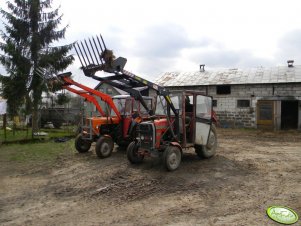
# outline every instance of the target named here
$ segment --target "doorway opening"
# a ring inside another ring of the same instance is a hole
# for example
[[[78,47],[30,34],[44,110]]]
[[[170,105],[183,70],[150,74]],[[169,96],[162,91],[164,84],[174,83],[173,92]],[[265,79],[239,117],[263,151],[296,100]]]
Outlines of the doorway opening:
[[[286,101],[281,101],[281,129],[285,129],[283,130],[290,129],[297,129],[298,127],[298,101],[296,100],[290,100]]]

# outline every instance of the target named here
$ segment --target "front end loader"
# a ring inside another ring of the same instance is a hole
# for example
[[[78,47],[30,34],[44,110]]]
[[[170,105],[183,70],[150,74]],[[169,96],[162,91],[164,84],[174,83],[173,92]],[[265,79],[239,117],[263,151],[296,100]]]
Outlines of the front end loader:
[[[78,152],[83,153],[89,151],[92,143],[96,141],[95,152],[99,158],[105,158],[110,156],[114,147],[114,143],[117,143],[119,146],[126,147],[135,137],[133,128],[136,123],[135,121],[142,120],[149,116],[146,109],[131,97],[128,95],[121,95],[113,97],[109,96],[109,95],[94,89],[92,89],[75,81],[71,77],[71,72],[56,75],[56,78],[51,80],[52,83],[59,83],[60,87],[81,96],[94,105],[100,115],[94,116],[83,116],[82,123],[80,127],[80,131],[75,140],[75,146]],[[143,97],[149,108],[152,108],[152,98]],[[106,105],[105,110],[100,106],[100,101]],[[133,118],[133,114],[139,113],[139,120],[138,117]],[[74,88],[74,86],[80,88],[80,90]]]
[[[101,35],[93,38],[74,45],[83,69],[85,75],[117,87],[125,87],[130,90],[136,89],[145,86],[157,92],[157,106],[154,114],[149,120],[141,122],[136,128],[136,139],[130,143],[127,149],[127,156],[129,161],[134,164],[142,162],[145,156],[162,156],[166,169],[170,171],[176,170],[179,167],[184,151],[192,147],[198,156],[208,158],[212,157],[216,153],[217,145],[217,136],[214,124],[214,117],[212,107],[212,97],[193,91],[170,93],[166,88],[151,82],[124,69],[127,59],[122,57],[115,58],[112,50],[108,50]],[[96,76],[97,71],[103,71],[111,75],[104,77]],[[138,98],[134,93],[130,93],[133,97]]]

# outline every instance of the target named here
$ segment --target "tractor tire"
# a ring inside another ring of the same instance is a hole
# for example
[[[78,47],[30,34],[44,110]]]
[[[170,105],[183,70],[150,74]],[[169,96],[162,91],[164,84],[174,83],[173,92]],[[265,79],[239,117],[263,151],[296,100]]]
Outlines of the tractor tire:
[[[130,143],[127,148],[127,157],[129,161],[133,164],[138,164],[142,162],[144,158],[144,156],[143,155],[139,155],[138,152],[139,147],[136,143],[135,141],[134,141]]]
[[[114,146],[114,144],[111,138],[109,137],[105,137],[103,136],[99,138],[96,143],[95,150],[96,153],[99,158],[105,158],[109,157],[112,153]]]
[[[82,139],[82,135],[80,134],[78,134],[75,139],[75,146],[76,150],[80,153],[83,153],[88,152],[91,146],[91,142],[86,140]]]
[[[168,146],[165,150],[163,154],[163,162],[165,166],[165,167],[168,171],[172,171],[176,170],[179,166],[181,162],[182,156],[182,154],[180,148],[176,146]]]
[[[215,155],[217,148],[217,136],[216,127],[213,125],[211,125],[211,128],[209,137],[207,145],[196,145],[195,147],[195,151],[200,158],[209,158]]]

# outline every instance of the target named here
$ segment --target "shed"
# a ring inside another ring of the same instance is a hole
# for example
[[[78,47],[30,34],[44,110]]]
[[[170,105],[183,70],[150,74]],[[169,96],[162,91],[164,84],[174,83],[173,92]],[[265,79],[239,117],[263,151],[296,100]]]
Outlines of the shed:
[[[267,68],[261,67],[248,69],[244,69],[232,68],[234,69],[205,70],[205,65],[201,65],[199,71],[189,72],[168,72],[161,75],[156,81],[157,84],[167,87],[170,91],[177,90],[197,90],[213,97],[213,108],[217,114],[221,127],[260,128],[277,130],[284,129],[297,129],[301,130],[301,65],[294,66],[292,61],[288,61],[288,66],[280,66]]]

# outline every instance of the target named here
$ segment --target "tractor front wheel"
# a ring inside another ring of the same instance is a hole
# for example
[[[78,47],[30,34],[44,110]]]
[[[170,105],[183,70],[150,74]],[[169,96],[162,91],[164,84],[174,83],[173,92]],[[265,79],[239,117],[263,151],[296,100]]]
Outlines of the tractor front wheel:
[[[83,153],[88,152],[91,146],[91,142],[87,140],[82,139],[82,135],[80,134],[78,134],[75,139],[75,146],[76,150],[80,153]]]
[[[172,171],[176,170],[179,166],[181,162],[182,154],[180,148],[176,146],[168,146],[165,150],[163,154],[163,162],[165,166],[168,171]]]
[[[144,155],[140,155],[138,152],[139,147],[135,141],[134,141],[130,143],[127,148],[127,157],[129,161],[133,164],[137,164],[142,162],[144,158]]]
[[[110,156],[113,150],[114,144],[111,138],[109,137],[101,137],[97,140],[95,148],[96,153],[99,158],[106,158]]]

